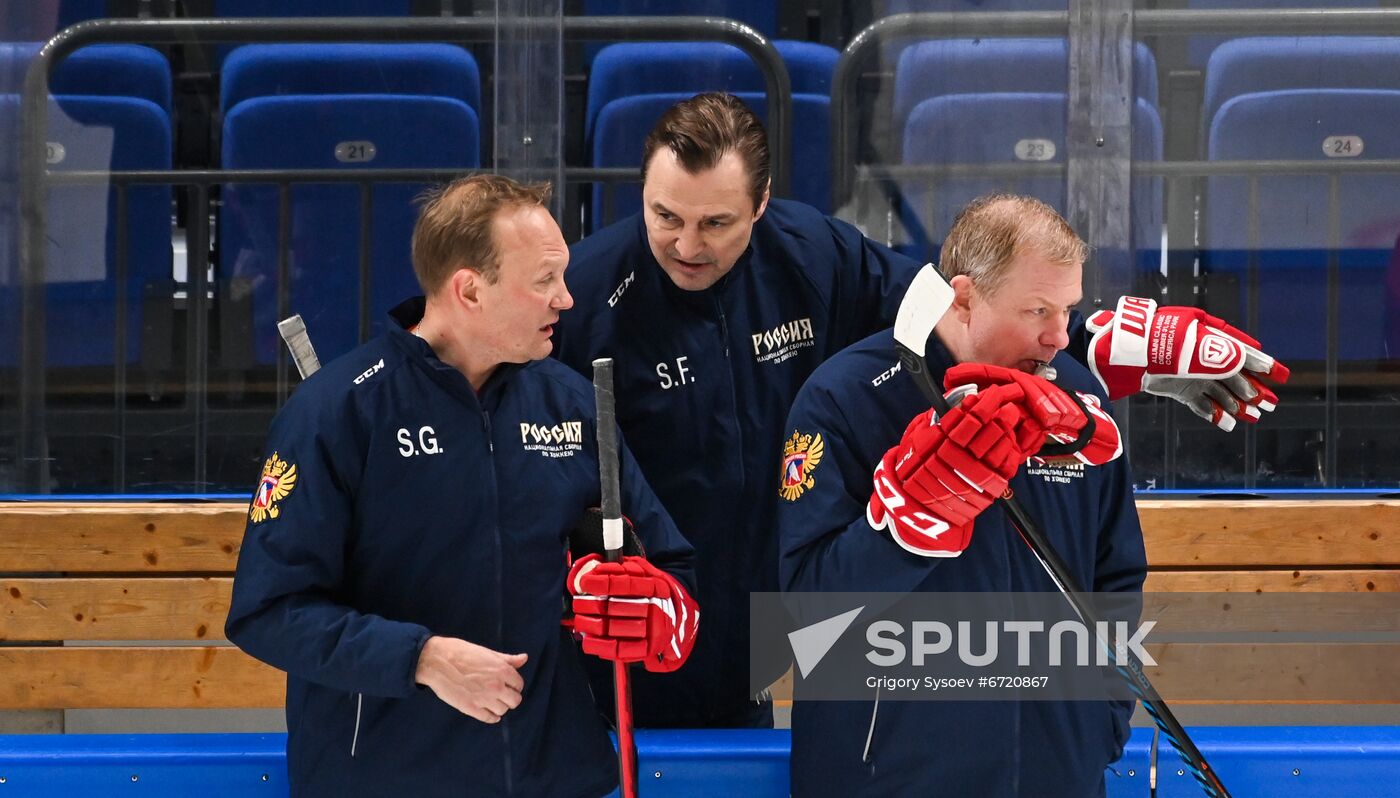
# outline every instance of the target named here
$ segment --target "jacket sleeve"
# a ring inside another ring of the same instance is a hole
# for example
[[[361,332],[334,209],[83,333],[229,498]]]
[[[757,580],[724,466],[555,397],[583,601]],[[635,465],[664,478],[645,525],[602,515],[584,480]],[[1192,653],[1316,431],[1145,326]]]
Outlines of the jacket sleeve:
[[[1125,456],[1104,467],[1109,469],[1109,478],[1105,480],[1101,505],[1101,530],[1092,589],[1095,594],[1119,594],[1123,600],[1112,600],[1108,620],[1128,620],[1131,629],[1140,618],[1142,605],[1142,588],[1147,571],[1144,543],[1133,493],[1131,473]],[[1117,743],[1117,752],[1113,759],[1119,758],[1131,732],[1129,721],[1136,701],[1117,700],[1110,703]]]
[[[910,283],[923,264],[864,236],[857,228],[842,220],[827,217],[839,255],[838,295],[831,303],[833,316],[841,320],[845,335],[837,343],[842,347],[893,325],[899,306]]]
[[[1088,367],[1088,353],[1089,341],[1091,336],[1086,326],[1086,318],[1078,311],[1071,311],[1067,329],[1069,340],[1065,353],[1081,364]]]
[[[619,448],[619,463],[623,513],[630,519],[645,548],[648,561],[666,571],[682,582],[694,598],[696,590],[695,555],[693,547],[682,535],[668,513],[650,487],[624,441]]]
[[[822,449],[821,460],[808,470],[812,484],[799,493],[790,490],[778,500],[779,586],[785,592],[852,592],[865,591],[904,592],[916,589],[939,561],[909,553],[884,534],[873,529],[866,518],[866,506],[872,491],[873,467],[884,450],[875,442],[880,451],[862,449],[862,439],[871,436],[848,421],[838,405],[828,393],[809,382],[800,392],[789,415],[785,429],[812,436],[808,451],[814,449],[819,435]],[[782,464],[775,464],[774,477],[782,475]],[[775,478],[774,490],[781,487]]]
[[[345,554],[352,531],[354,503],[364,456],[353,425],[344,423],[342,414],[326,407],[308,407],[295,396],[274,422],[268,444],[269,459],[275,458],[296,469],[294,482],[281,478],[281,499],[272,503],[277,512],[259,512],[260,491],[268,489],[266,473],[255,495],[238,562],[226,632],[228,639],[254,657],[300,678],[340,690],[401,698],[415,689],[414,676],[420,649],[430,634],[427,628],[356,611],[347,596]]]

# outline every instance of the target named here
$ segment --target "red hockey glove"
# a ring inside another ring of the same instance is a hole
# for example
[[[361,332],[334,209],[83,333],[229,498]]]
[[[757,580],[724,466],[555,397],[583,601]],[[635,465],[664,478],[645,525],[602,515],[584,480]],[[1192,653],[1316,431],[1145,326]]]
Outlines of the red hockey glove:
[[[675,670],[683,664],[694,646],[699,620],[698,606],[678,580],[640,557],[625,556],[619,562],[605,563],[598,554],[590,554],[574,562],[567,578],[567,587],[573,595],[574,629],[583,634],[583,651],[604,659],[643,663],[647,671],[666,672]]]
[[[1288,368],[1261,350],[1258,341],[1223,321],[1196,308],[1171,306],[1159,308],[1153,300],[1127,296],[1120,298],[1116,311],[1101,311],[1088,318],[1087,329],[1093,334],[1088,353],[1089,366],[1115,400],[1142,391],[1175,399],[1225,431],[1231,431],[1239,418],[1251,424],[1276,407],[1279,397],[1260,381],[1265,377],[1282,384],[1290,377]]]
[[[1024,390],[1015,386],[996,386],[970,396],[938,420],[931,410],[917,415],[907,427],[900,442],[886,453],[874,471],[874,488],[867,506],[867,519],[873,530],[887,531],[902,548],[924,557],[956,557],[969,546],[975,518],[1005,490],[1007,483],[1030,453],[1040,448],[1045,438],[1045,427],[1029,418],[1023,407]]]
[[[1018,370],[995,366],[969,363],[957,365],[945,373],[944,386],[952,392],[961,386],[970,385],[980,392],[994,386],[1014,386],[1022,392],[1020,402],[1029,416],[1044,429],[1047,437],[1055,442],[1066,444],[1076,441],[1084,434],[1088,437],[1076,448],[1062,455],[1038,455],[1039,449],[1033,449],[1031,459],[1036,463],[1065,462],[1101,465],[1116,459],[1123,452],[1120,432],[1111,416],[1104,411],[1097,396],[1077,391],[1071,393],[1042,378]],[[1083,433],[1092,419],[1092,431]]]

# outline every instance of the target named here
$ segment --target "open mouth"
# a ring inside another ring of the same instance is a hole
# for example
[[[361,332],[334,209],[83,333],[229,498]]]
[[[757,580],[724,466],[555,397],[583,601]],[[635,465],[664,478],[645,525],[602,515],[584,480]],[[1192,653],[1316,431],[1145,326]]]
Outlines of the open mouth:
[[[673,258],[673,261],[678,265],[685,269],[694,271],[703,269],[713,264],[709,262],[693,262],[677,258]]]

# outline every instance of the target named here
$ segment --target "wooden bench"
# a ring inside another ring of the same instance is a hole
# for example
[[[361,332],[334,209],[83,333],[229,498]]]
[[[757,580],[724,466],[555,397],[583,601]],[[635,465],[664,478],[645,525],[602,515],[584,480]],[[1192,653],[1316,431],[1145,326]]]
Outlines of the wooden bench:
[[[284,675],[227,645],[222,634],[247,507],[236,504],[124,503],[0,503],[0,709],[175,708],[279,708],[284,700]],[[1148,592],[1400,594],[1400,501],[1262,500],[1180,501],[1139,500],[1150,566]],[[1371,643],[1330,643],[1330,656],[1318,657],[1319,645],[1170,643],[1152,650],[1161,665],[1148,671],[1164,696],[1201,694],[1201,702],[1310,703],[1308,684],[1357,685],[1358,695],[1319,699],[1328,702],[1400,702],[1400,658]],[[1360,630],[1392,629],[1400,619],[1357,612],[1336,622]],[[1243,596],[1235,616],[1246,626],[1250,618]],[[1239,696],[1240,680],[1248,679],[1253,691]],[[791,692],[780,683],[776,695],[784,701]]]
[[[179,708],[258,708],[283,706],[286,676],[227,645],[223,631],[247,509],[234,504],[97,504],[35,503],[0,505],[0,643],[0,709]]]

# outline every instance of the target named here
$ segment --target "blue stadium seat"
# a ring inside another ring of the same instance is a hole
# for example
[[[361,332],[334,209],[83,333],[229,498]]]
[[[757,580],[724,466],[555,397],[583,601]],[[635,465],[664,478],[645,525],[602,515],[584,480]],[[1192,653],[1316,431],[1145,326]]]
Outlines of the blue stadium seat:
[[[126,283],[118,285],[118,228],[116,190],[100,184],[53,186],[49,191],[46,262],[46,363],[55,367],[111,365],[117,357],[134,364],[142,351],[143,295],[149,284],[169,285],[172,275],[170,190],[160,185],[129,188],[125,232],[128,240]],[[58,171],[168,169],[171,165],[171,120],[164,109],[146,99],[123,97],[67,96],[49,100],[49,169]],[[17,201],[12,195],[4,203],[4,243],[0,256],[0,314],[0,364],[11,366],[18,362],[19,300],[17,249],[19,230],[13,210]],[[0,130],[6,141],[18,140],[19,96],[0,95]],[[117,297],[127,299],[126,353],[116,353]],[[0,148],[0,178],[9,183],[17,178],[15,147]]]
[[[791,196],[830,214],[829,131],[830,98],[826,95],[797,94],[792,97],[792,120],[795,131]],[[639,167],[643,142],[647,133],[666,110],[679,101],[690,98],[693,92],[633,96],[610,102],[598,115],[592,149],[594,165],[600,167]],[[602,185],[594,186],[591,229],[595,230],[641,209],[641,192],[638,183],[615,185],[610,198]],[[766,95],[738,91],[735,95],[762,119],[766,119]]]
[[[734,46],[716,43],[675,42],[671,43],[626,43],[607,46],[599,53],[589,77],[585,137],[591,143],[597,116],[608,103],[621,98],[635,95],[723,90],[733,92],[764,92],[766,87],[759,69],[749,56]],[[829,94],[839,53],[833,48],[813,43],[783,40],[774,43],[787,68],[793,94]]]
[[[1383,89],[1400,90],[1400,39],[1389,37],[1338,37],[1265,37],[1238,39],[1225,42],[1212,53],[1206,70],[1202,119],[1206,130],[1222,105],[1231,98],[1250,93],[1296,89]]]
[[[1347,361],[1396,358],[1385,346],[1384,276],[1400,226],[1400,182],[1394,174],[1346,174],[1336,181],[1338,205],[1333,208],[1328,175],[1259,176],[1256,208],[1251,209],[1251,189],[1246,177],[1209,177],[1206,182],[1202,264],[1218,286],[1236,280],[1241,304],[1222,306],[1213,298],[1211,308],[1236,315],[1254,335],[1270,342],[1270,351],[1286,361],[1322,359],[1326,354],[1327,263],[1334,244],[1340,269],[1339,356]],[[1208,155],[1211,161],[1262,160],[1324,161],[1340,156],[1347,162],[1400,158],[1400,91],[1361,89],[1305,89],[1254,93],[1233,98],[1222,104],[1209,129]],[[1252,309],[1247,301],[1251,258],[1257,263],[1258,294]],[[1334,243],[1330,231],[1335,223],[1337,236]],[[1246,321],[1257,313],[1257,325]]]
[[[884,0],[882,17],[906,13],[949,12],[990,12],[1065,11],[1067,7],[1067,0]],[[904,49],[922,40],[916,37],[888,39],[881,48],[881,57],[886,65],[898,64]],[[1046,90],[1065,91],[1062,84]],[[1037,90],[1027,87],[1020,91],[1032,91]]]
[[[1334,9],[1377,8],[1384,4],[1379,0],[1187,0],[1186,8],[1190,10],[1219,10],[1250,9],[1271,10],[1295,8],[1305,9],[1309,8]],[[1214,50],[1223,43],[1230,41],[1232,37],[1220,36],[1192,36],[1187,45],[1189,62],[1196,67],[1205,67]]]
[[[943,95],[1009,92],[1032,93],[1065,93],[1068,85],[1068,45],[1064,39],[988,39],[925,40],[902,51],[895,71],[894,132],[904,132],[910,112],[919,102]],[[1159,99],[1156,61],[1144,44],[1138,42],[1134,47],[1133,76],[1136,96],[1155,106]]]
[[[1066,0],[887,0],[884,4],[884,15],[891,15],[903,13],[928,12],[987,11],[1064,11],[1067,6]]]
[[[214,0],[214,15],[220,17],[231,17],[356,16],[406,16],[411,14],[412,0]]]
[[[583,8],[585,16],[709,16],[735,19],[748,25],[767,37],[771,38],[777,35],[778,3],[773,0],[584,0]]]
[[[239,138],[224,150],[236,158],[227,168],[357,168],[335,158],[335,146],[343,141],[374,140],[377,156],[362,167],[474,167],[479,165],[480,75],[474,58],[460,47],[443,44],[276,44],[240,46],[226,61],[222,75],[221,101],[228,119],[225,130]],[[322,185],[296,188],[297,224],[308,224],[306,239],[293,241],[293,252],[306,253],[314,245],[321,274],[339,275],[349,304],[321,303],[305,285],[293,284],[293,309],[315,324],[303,301],[332,314],[322,324],[331,328],[317,333],[318,345],[331,353],[347,350],[356,340],[358,261],[358,188]],[[253,280],[262,290],[254,293],[255,361],[266,364],[275,356],[276,284],[259,283],[254,275],[276,267],[275,216],[269,209],[250,218],[234,215],[232,205],[223,220],[236,248],[223,250],[221,279]],[[413,215],[410,201],[423,185],[381,185],[374,190],[375,218],[373,321],[378,323],[387,307],[417,291],[406,262]],[[274,133],[283,118],[297,127],[298,142],[285,142],[262,154],[250,142]],[[310,235],[320,219],[339,214],[345,217],[333,223],[338,234],[320,239]],[[272,196],[267,187],[242,186],[228,189],[237,200]],[[367,98],[378,98],[363,105],[365,135],[351,136],[358,105]],[[319,113],[334,121],[342,132],[316,131],[314,120]],[[416,155],[411,141],[444,141]],[[249,254],[240,250],[262,246],[249,272]],[[447,127],[435,133],[432,119],[443,118]],[[290,103],[258,104],[274,98],[291,99]],[[258,109],[249,115],[243,107],[252,104]]]
[[[400,17],[412,15],[413,0],[214,0],[211,16],[230,18],[261,17],[279,18],[284,17]],[[231,44],[222,44],[213,48],[212,58],[216,70],[230,54],[245,45]]]
[[[115,96],[145,99],[159,106],[168,118],[172,112],[172,82],[170,65],[164,55],[151,48],[137,45],[115,44],[86,46],[72,53],[56,66],[50,82],[50,93],[55,95]],[[40,47],[40,43],[20,43],[16,44],[0,44],[0,93],[22,93],[27,69]]]
[[[776,37],[778,28],[777,0],[758,0],[752,3],[741,0],[584,0],[583,9],[584,16],[702,16],[734,19],[746,24],[771,40]],[[597,42],[590,42],[585,45],[585,61],[591,64],[605,46]],[[665,46],[681,43],[668,41]]]
[[[244,100],[256,97],[293,94],[308,95],[365,94],[423,95],[453,98],[465,103],[479,114],[481,99],[480,75],[475,59],[461,47],[444,44],[256,44],[239,47],[225,62],[221,77],[220,103],[225,112]]]
[[[461,100],[444,97],[392,95],[321,95],[259,97],[238,103],[226,114],[223,132],[223,166],[235,169],[475,168],[479,165],[479,122],[477,112]],[[360,251],[360,187],[353,185],[298,185],[291,190],[289,308],[304,317],[323,361],[345,352],[358,343]],[[259,365],[274,362],[278,348],[278,191],[274,186],[226,186],[220,224],[219,278],[251,291],[253,356]],[[398,301],[419,292],[411,270],[409,243],[416,212],[412,202],[423,184],[378,184],[373,187],[370,316],[376,330],[382,327],[383,314]]]
[[[738,48],[718,43],[628,43],[605,47],[595,62],[590,79],[584,138],[594,166],[639,166],[643,140],[655,122],[669,106],[702,91],[723,90],[738,95],[766,120],[766,88],[756,64]],[[781,41],[774,43],[788,68],[793,94],[793,163],[804,167],[793,171],[792,196],[830,212],[829,142],[830,83],[839,55],[833,48],[805,42]],[[640,208],[640,191],[635,185],[616,186],[608,203],[601,185],[593,190],[593,230]]]
[[[1064,163],[1067,96],[1063,93],[953,94],[924,101],[914,107],[904,132],[904,164],[972,165],[1021,164],[1031,166],[1044,161]],[[1003,189],[1037,197],[1061,211],[1065,211],[1065,181],[1062,175],[1045,176],[943,178],[932,188],[927,181],[903,181],[904,219],[917,254],[933,258],[956,213],[972,198]],[[1132,185],[1132,245],[1144,267],[1155,267],[1159,260],[1163,197],[1160,178],[1134,178]],[[1162,126],[1155,108],[1144,99],[1138,99],[1134,107],[1132,158],[1143,161],[1159,161],[1162,156]]]
[[[126,362],[136,361],[142,348],[143,293],[147,285],[171,281],[171,192],[167,186],[132,187],[128,193],[128,261],[126,286],[117,286],[116,192],[104,184],[52,186],[49,197],[47,267],[47,363],[58,367],[110,365],[115,359],[116,297],[123,293],[128,304]],[[132,45],[95,45],[75,51],[57,66],[52,79],[49,118],[50,170],[170,169],[172,139],[170,67],[164,56],[150,48]],[[27,69],[39,47],[38,43],[0,44],[0,139],[11,144],[0,148],[0,178],[7,186],[0,203],[0,322],[0,363],[11,366],[17,361],[18,291],[17,145],[19,138],[19,96]]]

